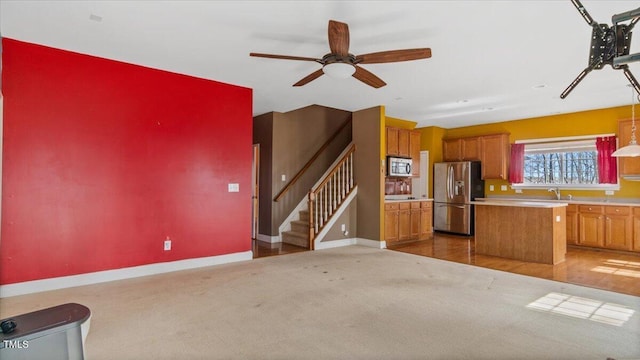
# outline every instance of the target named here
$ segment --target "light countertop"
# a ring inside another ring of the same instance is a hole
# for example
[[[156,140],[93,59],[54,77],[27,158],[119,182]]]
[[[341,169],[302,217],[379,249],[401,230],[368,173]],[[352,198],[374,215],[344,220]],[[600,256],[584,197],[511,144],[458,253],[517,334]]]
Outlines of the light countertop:
[[[503,200],[485,199],[487,200],[473,201],[469,202],[474,205],[493,206],[499,206],[522,207],[549,208],[560,207],[564,207],[568,205],[568,202],[550,201],[527,201],[507,200]]]
[[[488,197],[484,198],[477,198],[476,201],[514,201],[519,202],[523,201],[528,202],[538,202],[559,203],[583,205],[603,205],[626,206],[640,206],[640,199],[627,199],[605,198],[582,198],[567,200],[569,199],[563,199],[559,200],[553,199],[528,198],[524,197],[523,198],[513,197]]]
[[[433,201],[433,199],[431,198],[411,198],[408,196],[401,196],[395,195],[391,197],[386,196],[384,201],[388,203],[391,202],[407,202],[426,201]]]

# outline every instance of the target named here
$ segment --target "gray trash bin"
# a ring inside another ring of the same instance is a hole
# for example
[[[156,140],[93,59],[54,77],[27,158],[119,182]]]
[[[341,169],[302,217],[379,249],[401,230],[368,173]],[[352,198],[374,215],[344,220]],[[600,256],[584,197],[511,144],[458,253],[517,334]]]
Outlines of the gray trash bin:
[[[59,360],[84,359],[83,328],[88,328],[88,321],[91,314],[89,309],[81,304],[69,303],[53,307],[11,317],[16,326],[12,332],[6,333],[0,333],[0,360],[29,360],[36,359]],[[0,320],[4,322],[10,318]]]

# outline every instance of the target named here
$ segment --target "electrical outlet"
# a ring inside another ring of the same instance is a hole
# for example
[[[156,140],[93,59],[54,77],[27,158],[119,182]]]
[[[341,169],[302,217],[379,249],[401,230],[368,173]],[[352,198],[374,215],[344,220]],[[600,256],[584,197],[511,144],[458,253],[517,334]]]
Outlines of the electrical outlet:
[[[605,195],[614,195],[614,191],[612,190],[605,190]]]
[[[501,185],[501,191],[507,191],[507,185]]]
[[[283,174],[281,176],[281,181],[284,182],[286,181],[286,176],[287,175]]]
[[[515,193],[522,194],[523,193],[522,189],[517,189],[516,188]]]
[[[239,184],[237,183],[229,183],[228,186],[228,192],[239,192]]]
[[[343,224],[341,226],[341,231],[344,232],[345,232],[346,228],[346,226],[347,225]]]
[[[164,251],[168,251],[171,250],[172,244],[172,243],[171,239],[167,238],[164,242]]]
[[[494,185],[489,185],[489,191],[494,191],[495,189]]]

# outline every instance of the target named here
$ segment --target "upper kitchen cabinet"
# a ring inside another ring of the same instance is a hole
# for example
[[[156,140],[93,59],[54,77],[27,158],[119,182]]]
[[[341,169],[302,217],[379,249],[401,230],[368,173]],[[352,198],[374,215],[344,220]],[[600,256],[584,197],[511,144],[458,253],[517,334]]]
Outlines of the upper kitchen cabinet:
[[[509,134],[496,134],[496,135],[481,136],[481,154],[480,159],[482,164],[481,169],[482,179],[501,179],[506,180],[508,176],[509,142]]]
[[[399,129],[391,127],[386,127],[386,152],[387,156],[398,156],[399,152],[398,146],[398,135]]]
[[[420,149],[421,143],[421,135],[420,131],[393,127],[386,127],[386,156],[394,156],[410,158],[412,159],[412,176],[419,176]]]
[[[619,175],[622,177],[640,177],[640,157],[618,157],[619,169]],[[620,120],[618,126],[619,124],[618,141],[618,146],[621,147],[628,145],[631,139],[632,120]],[[638,135],[638,130],[636,130],[636,138]]]
[[[412,159],[412,176],[419,176],[420,164],[421,137],[420,131],[414,130],[409,133],[410,156]]]
[[[480,160],[480,154],[481,150],[480,143],[480,137],[465,137],[467,138],[444,139],[443,142],[443,161],[465,161]]]
[[[387,146],[387,150],[386,152],[388,156],[410,157],[410,130],[406,129],[391,127],[386,127]]]
[[[482,163],[482,179],[507,179],[507,170],[509,146],[509,134],[504,133],[498,134],[460,138],[443,139],[443,161],[467,161],[480,160]]]

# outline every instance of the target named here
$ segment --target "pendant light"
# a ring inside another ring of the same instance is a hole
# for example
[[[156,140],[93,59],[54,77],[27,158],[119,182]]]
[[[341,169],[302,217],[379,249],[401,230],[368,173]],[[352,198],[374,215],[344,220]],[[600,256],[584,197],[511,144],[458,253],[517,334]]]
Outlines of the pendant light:
[[[633,88],[632,91],[632,117],[631,134],[631,138],[629,144],[616,150],[612,155],[614,157],[635,157],[640,156],[640,145],[637,144],[635,133],[636,128],[635,121],[635,93]]]

